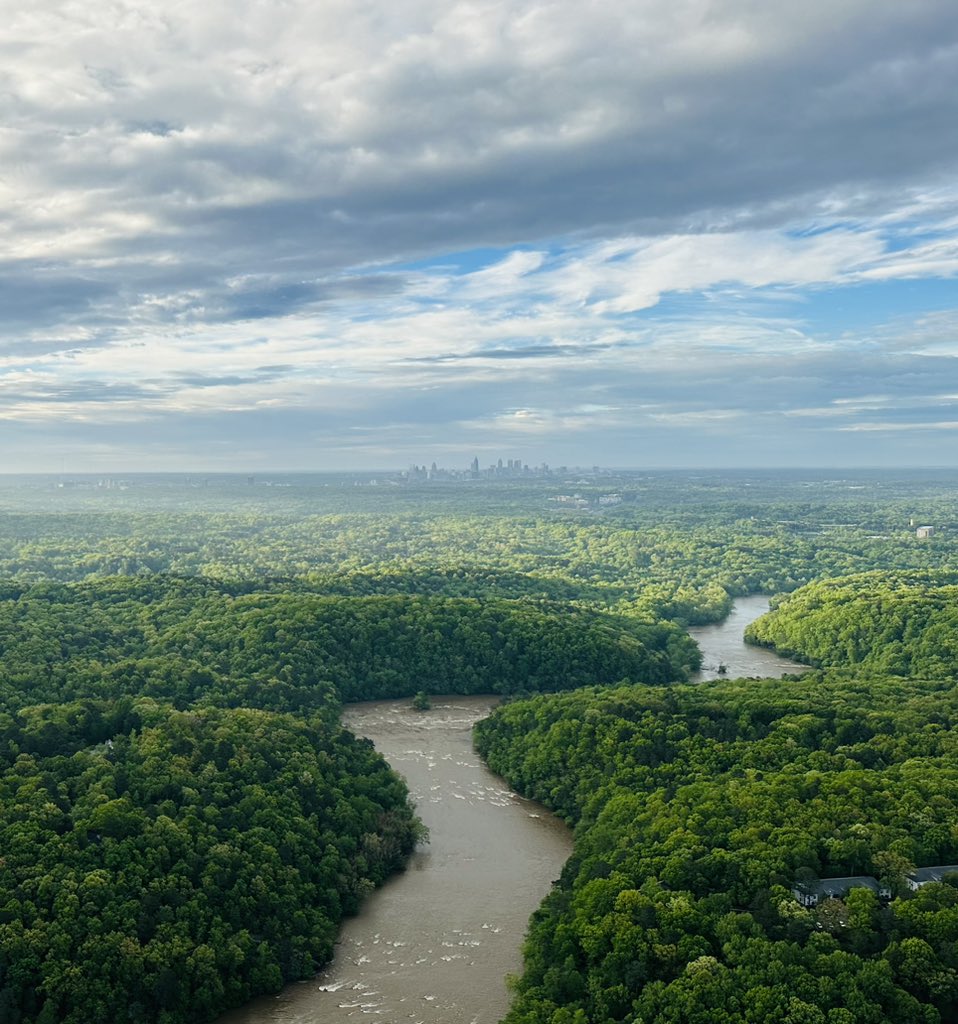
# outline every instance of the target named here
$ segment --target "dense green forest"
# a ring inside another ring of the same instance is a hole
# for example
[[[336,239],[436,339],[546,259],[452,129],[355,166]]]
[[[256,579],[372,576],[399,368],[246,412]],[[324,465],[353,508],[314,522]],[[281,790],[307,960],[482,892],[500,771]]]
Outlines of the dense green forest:
[[[283,591],[242,593],[214,582],[156,576],[100,579],[80,584],[41,584],[0,588],[0,707],[90,697],[150,695],[182,707],[195,702],[308,713],[337,707],[340,701],[411,695],[420,690],[435,693],[476,693],[557,690],[593,682],[663,682],[683,678],[698,662],[698,650],[685,632],[674,625],[565,606],[489,598],[422,597],[408,594],[357,597]]]
[[[316,580],[257,590],[253,584],[143,575],[65,583],[6,583],[0,590],[0,1018],[6,1024],[84,1023],[115,1018],[146,1022],[207,1021],[224,1008],[314,972],[329,957],[342,915],[356,911],[361,897],[401,865],[421,834],[402,782],[369,746],[338,727],[342,700],[443,692],[475,693],[555,690],[597,681],[664,682],[684,677],[697,663],[698,649],[677,626],[546,602],[386,593],[363,596],[315,593]]]
[[[958,889],[930,884],[910,899],[903,878],[913,866],[958,861],[958,690],[953,684],[815,675],[798,680],[718,682],[695,687],[591,689],[508,704],[476,727],[477,747],[490,764],[523,793],[541,800],[576,825],[575,853],[533,923],[526,944],[526,967],[508,1024],[664,1024],[668,1022],[930,1022],[958,1020]],[[871,874],[887,883],[897,896],[886,908],[868,889],[803,910],[789,889],[797,878]]]
[[[471,597],[491,596],[569,601],[641,616],[702,624],[725,616],[732,595],[789,591],[812,580],[876,569],[947,568],[958,558],[958,540],[949,475],[920,474],[831,476],[790,474],[656,474],[482,485],[360,486],[362,479],[292,477],[250,486],[235,478],[195,481],[175,477],[133,478],[128,488],[58,486],[55,479],[34,478],[19,486],[0,487],[0,577],[26,582],[159,573],[276,584],[317,576],[317,590],[335,586],[340,593],[409,592]],[[595,501],[613,491],[621,504],[575,509],[554,503],[570,490]],[[935,538],[918,540],[909,522],[917,516],[940,527]]]
[[[252,995],[277,989],[283,980],[309,976],[330,956],[341,918],[356,909],[361,897],[403,863],[420,834],[403,784],[368,744],[329,724],[246,708],[179,711],[147,699],[106,703],[91,701],[27,709],[3,724],[5,767],[0,779],[0,1016],[4,1022],[203,1021]]]
[[[958,571],[894,572],[875,572],[819,581],[802,588],[778,604],[777,608],[751,625],[746,634],[750,642],[769,646],[814,665],[861,666],[875,672],[925,678],[954,678],[958,665]]]
[[[395,478],[351,477],[0,479],[0,1020],[5,1024],[79,1024],[112,1019],[173,1024],[208,1021],[224,1008],[313,972],[328,956],[341,918],[405,859],[421,832],[402,782],[369,746],[339,727],[342,701],[446,692],[522,694],[583,689],[511,703],[478,729],[479,748],[514,785],[577,824],[575,855],[531,928],[512,1024],[697,1021],[817,1022],[958,1021],[958,890],[936,885],[884,907],[855,892],[844,906],[802,910],[789,894],[795,877],[868,871],[897,887],[910,865],[958,860],[958,762],[952,742],[954,636],[949,615],[958,544],[950,474],[574,474],[538,480],[414,486]],[[700,658],[683,627],[722,619],[737,594],[795,593],[755,629],[755,639],[840,671],[786,682],[683,685]],[[933,538],[916,538],[915,521],[936,525]]]

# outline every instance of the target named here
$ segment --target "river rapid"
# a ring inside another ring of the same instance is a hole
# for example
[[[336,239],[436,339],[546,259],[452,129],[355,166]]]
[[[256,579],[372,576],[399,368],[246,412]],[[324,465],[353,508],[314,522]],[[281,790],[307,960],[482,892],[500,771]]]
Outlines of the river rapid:
[[[388,1024],[494,1024],[506,1014],[509,1000],[504,978],[521,969],[521,943],[529,920],[573,849],[569,829],[542,807],[519,797],[485,767],[472,748],[472,725],[490,713],[498,697],[434,697],[431,711],[414,712],[408,699],[348,705],[342,717],[345,727],[372,740],[391,765],[404,776],[423,822],[430,828],[430,842],[415,852],[407,868],[366,900],[359,915],[344,922],[335,958],[315,979],[285,987],[277,996],[260,998],[220,1018],[218,1024],[342,1024],[366,1021]],[[719,678],[718,665],[725,664],[728,676],[778,676],[808,668],[742,642],[743,628],[768,609],[768,597],[739,598],[723,623],[689,630],[703,651],[703,670],[694,679]]]
[[[389,763],[405,777],[420,816],[430,830],[430,842],[415,852],[407,869],[365,900],[361,913],[344,923],[334,960],[315,979],[286,987],[278,996],[261,998],[220,1018],[219,1024],[328,1024],[364,1021],[404,1024],[492,1024],[506,1015],[509,999],[504,979],[521,968],[521,943],[530,917],[548,892],[572,849],[571,834],[565,825],[539,805],[521,798],[485,767],[472,748],[471,727],[499,702],[495,697],[434,697],[432,710],[416,713],[407,700],[354,704],[345,709],[342,722],[349,729],[372,740]]]

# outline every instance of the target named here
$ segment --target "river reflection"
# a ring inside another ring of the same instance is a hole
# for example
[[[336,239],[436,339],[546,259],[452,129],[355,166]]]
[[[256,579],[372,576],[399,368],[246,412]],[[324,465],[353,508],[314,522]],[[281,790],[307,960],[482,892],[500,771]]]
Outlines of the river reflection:
[[[769,649],[747,645],[742,638],[747,625],[769,610],[769,598],[765,595],[749,595],[735,600],[730,614],[720,623],[689,629],[689,633],[698,643],[703,655],[702,669],[692,677],[693,682],[719,678],[756,677],[779,677],[785,674],[798,674],[808,671],[808,666],[780,656]],[[718,670],[723,664],[727,668],[724,674]]]
[[[571,851],[571,835],[566,827],[538,805],[518,797],[484,766],[472,749],[471,726],[490,712],[497,699],[490,697],[433,698],[433,710],[415,713],[407,700],[349,705],[344,714],[344,726],[370,739],[407,782],[421,817],[430,830],[430,843],[413,855],[408,868],[367,900],[360,915],[345,922],[334,960],[315,980],[286,987],[277,997],[261,998],[220,1018],[220,1024],[332,1024],[364,1020],[395,1024],[491,1024],[504,1016],[509,1004],[504,978],[521,968],[520,946],[531,914],[541,902]]]

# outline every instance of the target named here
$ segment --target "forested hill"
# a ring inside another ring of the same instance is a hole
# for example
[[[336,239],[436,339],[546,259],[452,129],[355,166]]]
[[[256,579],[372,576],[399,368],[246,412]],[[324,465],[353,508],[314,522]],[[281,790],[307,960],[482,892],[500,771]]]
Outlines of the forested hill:
[[[904,897],[906,873],[914,866],[958,862],[958,690],[952,684],[871,679],[856,682],[814,674],[798,680],[716,682],[696,687],[589,690],[510,703],[475,728],[478,749],[520,792],[544,801],[577,825],[575,851],[558,884],[533,919],[509,1024],[738,1024],[779,1021],[797,1024],[933,1024],[958,1021],[958,889],[938,883],[883,907],[873,891],[861,889],[806,911],[789,891],[796,878],[874,875]]]
[[[362,897],[403,863],[420,834],[402,782],[370,745],[321,720],[306,723],[285,715],[249,709],[197,709],[179,713],[163,703],[141,699],[117,704],[88,701],[23,710],[15,719],[2,716],[3,769],[0,773],[0,1020],[5,1024],[203,1022],[256,994],[277,990],[285,980],[308,977],[330,957],[342,915],[355,911]]]
[[[463,693],[566,688],[597,680],[667,681],[683,678],[699,652],[676,625],[621,618],[562,605],[407,594],[348,596],[312,593],[304,580],[289,589],[155,576],[0,587],[0,1023],[5,1024],[81,1024],[122,1019],[133,1024],[206,1022],[230,1006],[313,973],[330,955],[341,918],[406,858],[420,833],[404,785],[372,748],[338,727],[340,701],[442,691]]]
[[[871,572],[811,583],[785,598],[775,609],[752,624],[746,632],[747,639],[817,666],[861,666],[875,672],[929,678],[953,678],[958,668],[958,572],[940,571]]]
[[[698,651],[685,632],[672,624],[613,616],[582,609],[506,600],[384,595],[344,597],[301,592],[232,593],[226,584],[164,577],[107,579],[77,584],[44,584],[0,590],[0,707],[69,699],[144,694],[183,705],[196,701],[231,706],[245,705],[284,711],[311,711],[334,707],[337,701],[407,696],[419,691],[468,693],[558,690],[594,682],[665,682],[683,678],[697,663]]]

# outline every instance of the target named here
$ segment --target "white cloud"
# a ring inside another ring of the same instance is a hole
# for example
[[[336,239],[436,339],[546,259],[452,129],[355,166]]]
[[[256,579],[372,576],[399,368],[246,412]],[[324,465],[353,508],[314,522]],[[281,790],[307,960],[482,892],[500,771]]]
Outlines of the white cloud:
[[[736,233],[712,233],[621,241],[611,250],[604,244],[580,258],[573,258],[557,269],[547,287],[555,298],[597,303],[599,312],[626,313],[656,306],[665,292],[701,291],[729,283],[754,289],[777,285],[796,287],[801,285],[835,283],[882,256],[884,246],[876,232],[838,231],[798,238],[780,231],[745,231]]]
[[[142,424],[169,431],[186,420],[228,441],[238,419],[314,417],[336,430],[381,424],[382,447],[397,422],[446,444],[450,424],[490,425],[543,440],[614,432],[702,424],[743,431],[748,395],[773,417],[818,426],[844,407],[860,426],[867,405],[838,406],[857,385],[827,375],[861,370],[869,346],[877,389],[906,352],[950,387],[954,315],[910,308],[884,325],[831,327],[810,310],[819,291],[953,277],[958,269],[958,11],[949,0],[807,0],[799,7],[738,0],[641,0],[622,6],[524,0],[261,2],[119,0],[106,6],[42,0],[5,11],[0,57],[0,416],[13,423]],[[674,393],[692,373],[707,399],[683,404]],[[904,390],[929,393],[922,372]]]
[[[862,432],[871,433],[875,432],[888,433],[917,432],[929,432],[952,431],[958,429],[958,420],[912,422],[904,421],[891,421],[883,422],[879,421],[858,423],[839,427],[837,429],[845,432],[858,433]]]

